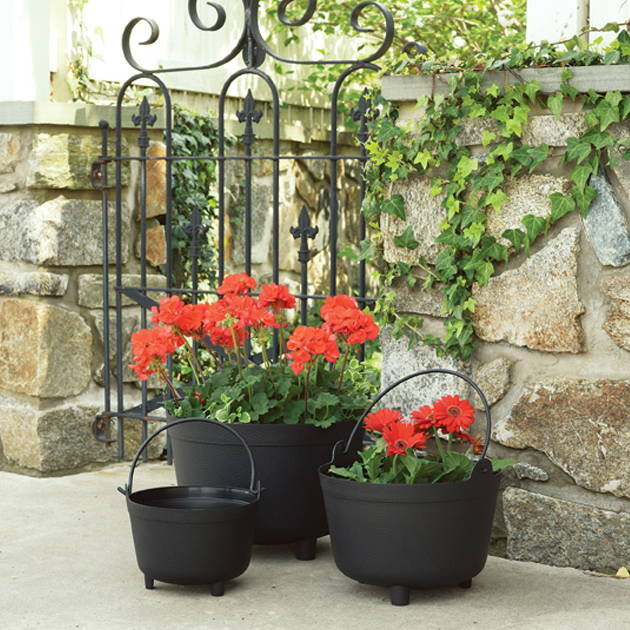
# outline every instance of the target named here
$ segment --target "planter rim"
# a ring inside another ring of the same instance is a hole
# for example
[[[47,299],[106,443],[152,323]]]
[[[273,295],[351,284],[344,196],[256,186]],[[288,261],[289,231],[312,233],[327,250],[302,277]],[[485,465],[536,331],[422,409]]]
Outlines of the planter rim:
[[[332,441],[331,435],[338,431],[340,434],[338,439],[342,439],[350,426],[354,425],[354,421],[343,421],[324,428],[306,424],[225,423],[237,431],[241,432],[250,446],[264,447],[283,446],[309,446],[315,444],[328,444]],[[178,440],[186,442],[229,445],[238,443],[229,433],[216,431],[202,425],[190,425],[186,427],[181,426],[174,430]],[[170,423],[178,418],[170,417],[166,420]]]
[[[334,476],[328,473],[329,463],[319,467],[320,480],[325,491],[343,499],[362,502],[387,503],[434,503],[475,500],[486,493],[489,487],[498,485],[502,476],[500,471],[481,474],[463,481],[455,482],[404,484],[399,483],[381,484],[370,482],[359,482]]]

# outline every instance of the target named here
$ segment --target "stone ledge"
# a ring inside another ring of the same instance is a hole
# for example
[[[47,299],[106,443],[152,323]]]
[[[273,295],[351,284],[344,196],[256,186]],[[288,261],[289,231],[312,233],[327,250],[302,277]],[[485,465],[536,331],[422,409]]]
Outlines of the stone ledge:
[[[395,102],[416,101],[421,96],[430,96],[434,94],[448,94],[450,90],[448,80],[455,73],[440,73],[436,75],[388,76],[383,77],[381,92],[384,98]],[[627,92],[630,85],[630,65],[617,65],[613,66],[577,66],[568,68],[574,74],[569,84],[582,94],[592,90],[599,92],[605,92],[617,90]],[[540,83],[542,93],[552,93],[559,90],[562,82],[561,74],[564,68],[556,67],[547,68],[528,68],[511,71],[498,70],[486,72],[482,82],[482,89],[497,83],[498,87],[536,80]]]

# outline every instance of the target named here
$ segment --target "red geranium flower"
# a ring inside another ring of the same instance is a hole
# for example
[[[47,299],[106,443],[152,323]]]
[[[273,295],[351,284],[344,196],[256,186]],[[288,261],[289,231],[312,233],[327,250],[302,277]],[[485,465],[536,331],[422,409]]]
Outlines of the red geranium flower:
[[[410,418],[414,421],[415,426],[419,429],[425,431],[434,426],[436,426],[437,422],[435,416],[433,407],[428,405],[424,405],[410,414]]]
[[[418,432],[413,423],[401,421],[397,421],[385,426],[383,432],[383,436],[388,446],[386,455],[399,454],[405,454],[409,448],[426,448],[425,443],[429,438],[424,432]]]
[[[182,334],[200,339],[204,336],[203,324],[204,312],[207,305],[204,303],[192,305],[192,304],[185,305],[177,321],[175,322]]]
[[[364,426],[367,430],[382,433],[385,427],[392,423],[402,419],[401,411],[389,409],[382,409],[368,415],[364,420]]]
[[[155,326],[159,323],[170,325],[176,324],[185,306],[185,304],[179,296],[164,297],[160,302],[159,307],[151,307],[152,321]]]
[[[305,364],[322,355],[328,362],[332,363],[336,361],[339,356],[339,350],[337,346],[335,336],[321,328],[302,326],[298,326],[289,339],[287,343],[287,349],[294,351],[286,354],[287,359],[292,362],[291,368],[296,375],[304,370]]]
[[[474,421],[475,410],[467,400],[460,400],[459,395],[453,396],[445,396],[433,404],[434,414],[437,421],[437,425],[446,433],[466,431]]]
[[[258,300],[259,304],[264,308],[270,307],[274,310],[283,309],[290,309],[295,307],[296,301],[295,297],[289,293],[288,288],[284,285],[272,283],[271,284],[263,285]]]
[[[378,335],[379,329],[370,313],[365,312],[358,308],[356,300],[349,295],[339,295],[326,298],[324,304],[320,310],[320,314],[324,321],[323,327],[333,333],[342,336],[346,342],[352,345],[364,343],[369,339],[375,339]]]
[[[221,285],[218,287],[217,292],[221,295],[228,295],[226,294],[238,295],[247,294],[251,290],[256,289],[256,282],[252,277],[245,273],[238,274],[232,274],[225,277]]]
[[[160,364],[165,363],[168,355],[174,352],[176,347],[182,343],[175,334],[173,328],[169,326],[159,326],[151,329],[143,329],[131,334],[131,341],[134,364],[128,365],[137,375],[140,380],[147,380],[148,376],[158,371]]]

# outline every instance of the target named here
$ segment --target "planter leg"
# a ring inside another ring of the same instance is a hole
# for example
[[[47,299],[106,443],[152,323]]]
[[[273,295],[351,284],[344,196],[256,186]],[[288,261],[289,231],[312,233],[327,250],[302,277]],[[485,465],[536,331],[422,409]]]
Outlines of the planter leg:
[[[459,583],[459,587],[465,589],[471,588],[472,584],[472,579],[472,578]]]
[[[149,576],[145,574],[144,576],[145,588],[149,590],[155,589],[154,588],[154,579]]]
[[[298,541],[295,546],[295,558],[299,560],[307,561],[315,559],[316,555],[316,550],[317,538],[310,538]]]
[[[224,594],[224,583],[222,582],[216,582],[211,585],[211,594],[216,597],[223,596]]]
[[[395,585],[390,587],[390,596],[391,604],[397,606],[405,606],[409,604],[410,594],[409,588],[406,586],[399,585]]]

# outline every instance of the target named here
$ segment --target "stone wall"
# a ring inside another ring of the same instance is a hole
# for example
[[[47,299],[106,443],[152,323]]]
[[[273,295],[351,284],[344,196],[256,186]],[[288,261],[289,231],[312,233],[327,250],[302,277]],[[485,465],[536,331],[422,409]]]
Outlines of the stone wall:
[[[590,181],[599,194],[585,220],[574,213],[563,218],[532,250],[531,256],[517,255],[484,286],[474,288],[476,349],[470,363],[440,358],[428,346],[408,350],[406,341],[383,334],[384,384],[388,384],[409,370],[448,366],[472,375],[491,399],[494,428],[490,455],[515,458],[520,464],[505,475],[504,489],[495,524],[495,551],[512,558],[587,569],[614,570],[630,561],[630,314],[630,162],[621,161]],[[517,227],[525,214],[547,216],[550,212],[549,193],[568,190],[568,173],[555,157],[544,162],[533,174],[508,180],[503,189],[508,199],[501,211],[488,216],[488,232],[498,238],[505,229]],[[405,197],[407,218],[421,244],[413,254],[432,262],[440,249],[435,243],[442,215],[439,198],[430,198],[427,181],[413,176],[396,185],[396,191]],[[581,111],[566,111],[559,120],[543,112],[531,118],[523,138],[529,144],[548,143],[558,155],[570,137],[578,135],[585,126]],[[400,309],[425,317],[425,331],[442,335],[440,291],[399,288],[397,299]],[[397,391],[394,402],[406,408],[428,402],[447,392],[469,394],[467,388],[451,379],[434,378]],[[389,262],[408,261],[409,251],[395,248],[392,237],[402,232],[403,222],[390,215],[383,216],[385,256]],[[465,125],[459,141],[482,156],[481,133],[492,121],[479,120]],[[402,109],[408,119],[422,114],[405,102]],[[613,133],[630,135],[630,125],[616,125]]]
[[[94,440],[90,427],[95,415],[103,410],[102,215],[101,193],[93,189],[89,177],[90,167],[101,151],[99,119],[115,121],[113,106],[26,104],[0,104],[0,347],[0,468],[35,474],[57,474],[116,459],[117,449]],[[304,205],[321,232],[312,242],[311,290],[325,290],[328,284],[330,188],[324,161],[281,160],[280,198],[281,278],[295,290],[299,290],[298,242],[289,235],[289,228],[297,224],[299,213]],[[158,268],[166,260],[164,218],[166,202],[164,161],[148,162],[147,235],[148,287],[166,287],[166,280]],[[271,161],[255,164],[253,187],[253,273],[259,280],[271,278],[271,218],[272,190]],[[140,286],[138,185],[138,162],[123,165],[123,219],[122,240],[123,286]],[[227,208],[226,235],[227,270],[242,270],[243,261],[242,206],[243,190],[242,163],[230,162],[226,168]],[[356,236],[360,195],[359,171],[354,161],[339,168],[340,246]],[[282,123],[283,141],[280,151],[295,155],[327,153],[326,132],[314,127],[300,135],[301,125],[292,120]],[[123,366],[131,362],[130,333],[140,327],[140,309],[123,296]],[[123,108],[123,151],[137,156],[137,130],[131,123],[132,108]],[[140,388],[133,372],[125,367],[123,376],[126,408],[139,402]],[[150,156],[166,155],[159,123],[151,131]],[[269,126],[263,119],[255,152],[270,155]],[[127,455],[133,454],[139,431],[137,420],[126,422]],[[110,262],[114,263],[114,203],[109,202]],[[109,317],[111,346],[114,350],[114,310]],[[110,303],[114,305],[114,277],[110,274]],[[229,122],[230,131],[240,134],[242,126]],[[342,266],[342,286],[351,276]],[[109,368],[113,376],[117,363],[114,355]],[[114,133],[110,138],[110,152],[114,151]],[[346,145],[339,152],[352,151]],[[152,293],[157,300],[164,294]],[[230,101],[233,111],[239,105]]]
[[[55,106],[55,116],[27,116],[17,124],[2,125],[0,132],[0,359],[0,467],[35,474],[55,474],[113,460],[117,457],[116,448],[95,441],[90,426],[97,413],[103,411],[102,368],[102,203],[89,178],[91,164],[101,152],[98,118],[114,119],[113,108],[95,108],[81,125],[74,124],[76,106]],[[128,273],[139,270],[139,261],[133,254],[133,244],[137,236],[137,222],[130,217],[135,203],[137,174],[126,166],[123,172],[124,182],[123,260]],[[140,393],[136,383],[129,380],[127,400],[137,401]],[[139,323],[139,309],[128,303],[125,317]],[[129,427],[129,448],[133,448],[139,434],[138,426]],[[166,279],[155,271],[150,277],[150,284],[164,287]],[[129,152],[134,144],[131,130],[125,130],[124,151]],[[115,241],[111,237],[109,245],[113,263]],[[162,134],[157,128],[152,134],[157,142]],[[109,218],[113,223],[114,209],[110,203]]]

